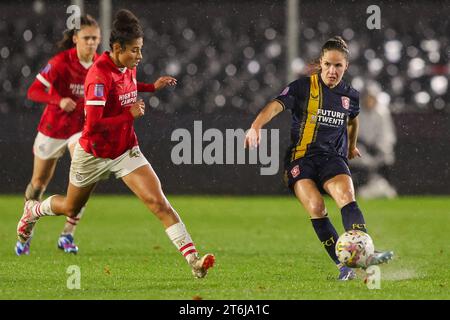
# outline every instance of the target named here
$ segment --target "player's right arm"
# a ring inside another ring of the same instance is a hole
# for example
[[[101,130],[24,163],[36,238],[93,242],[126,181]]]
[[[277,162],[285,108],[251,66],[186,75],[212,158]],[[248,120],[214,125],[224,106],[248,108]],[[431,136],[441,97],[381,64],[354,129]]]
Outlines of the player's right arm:
[[[278,100],[273,100],[264,107],[260,112],[252,124],[246,135],[245,142],[245,147],[255,148],[259,145],[260,141],[260,132],[261,128],[269,122],[278,114],[284,110],[283,106]]]
[[[145,105],[143,101],[139,100],[130,106],[123,108],[123,112],[116,116],[111,117],[103,118],[103,107],[99,106],[86,105],[85,109],[86,111],[86,124],[90,132],[100,132],[112,130],[123,125],[124,122],[128,121],[133,120],[144,115],[145,111]]]
[[[292,82],[273,100],[266,105],[260,112],[247,133],[245,138],[244,147],[256,148],[260,142],[260,132],[262,127],[268,123],[272,119],[281,112],[286,109],[293,110],[298,106],[298,101],[297,97],[299,94],[300,84],[298,80]]]
[[[119,115],[111,117],[103,117],[104,110],[111,87],[113,83],[111,78],[106,74],[96,74],[90,71],[86,79],[85,86],[85,103],[86,125],[90,132],[100,132],[113,130],[123,125],[124,122],[131,121],[139,117],[144,115],[145,109],[144,101],[140,100],[127,107],[123,107],[122,111]]]

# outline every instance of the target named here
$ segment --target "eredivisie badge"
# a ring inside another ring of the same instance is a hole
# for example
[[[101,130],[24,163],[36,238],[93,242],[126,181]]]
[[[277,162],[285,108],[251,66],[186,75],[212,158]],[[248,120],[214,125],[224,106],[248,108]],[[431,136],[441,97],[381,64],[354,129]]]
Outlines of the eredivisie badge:
[[[346,97],[347,96],[343,96],[341,97],[342,103],[342,107],[348,110],[350,106],[350,98]]]
[[[97,97],[103,97],[104,93],[104,85],[102,84],[95,84],[94,89],[94,95]]]
[[[51,68],[51,64],[50,63],[46,65],[40,72],[41,73],[47,73],[49,72]]]
[[[280,96],[282,96],[286,95],[289,91],[290,87],[289,86],[285,88],[280,94]]]

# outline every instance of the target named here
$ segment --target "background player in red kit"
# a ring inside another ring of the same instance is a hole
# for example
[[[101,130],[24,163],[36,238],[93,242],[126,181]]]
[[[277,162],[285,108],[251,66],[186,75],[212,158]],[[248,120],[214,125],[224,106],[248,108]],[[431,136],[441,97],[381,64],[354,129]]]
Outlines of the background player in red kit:
[[[96,21],[90,15],[80,16],[80,29],[65,30],[63,39],[58,43],[58,47],[61,51],[53,57],[37,76],[35,80],[28,90],[28,98],[33,101],[47,104],[45,108],[38,127],[38,132],[33,146],[34,162],[32,178],[25,191],[25,200],[42,200],[42,196],[54,173],[57,161],[65,152],[67,147],[72,155],[75,144],[81,135],[84,122],[84,81],[89,69],[98,56],[96,52],[100,41],[100,30]],[[58,240],[58,247],[68,253],[77,253],[78,249],[73,238],[76,226],[83,213],[84,207],[75,217],[67,217],[63,231]],[[24,253],[29,254],[29,241]]]
[[[199,278],[206,276],[208,269],[213,266],[215,259],[212,254],[207,254],[200,258],[193,242],[185,226],[164,195],[159,179],[148,162],[139,149],[133,125],[134,119],[144,115],[145,107],[143,101],[137,101],[137,91],[152,91],[176,84],[176,80],[171,77],[161,77],[153,84],[138,83],[136,79],[136,67],[142,58],[141,50],[143,45],[143,31],[137,18],[128,10],[120,10],[116,15],[110,39],[111,52],[106,52],[101,55],[89,71],[85,83],[85,100],[86,121],[81,138],[75,148],[70,170],[70,181],[66,197],[58,195],[51,196],[42,202],[30,200],[25,203],[24,212],[17,229],[18,237],[16,248],[22,249],[29,240],[36,222],[41,216],[58,215],[75,216],[88,200],[91,193],[98,181],[108,177],[112,172],[129,187],[161,221],[169,238],[183,255],[191,267],[194,275]]]

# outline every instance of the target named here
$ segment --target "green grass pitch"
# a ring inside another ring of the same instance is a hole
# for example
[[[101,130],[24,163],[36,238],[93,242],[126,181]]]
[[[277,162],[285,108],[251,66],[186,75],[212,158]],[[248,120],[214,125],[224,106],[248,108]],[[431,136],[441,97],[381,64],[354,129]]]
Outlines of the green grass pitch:
[[[285,300],[294,299],[450,299],[450,242],[448,238],[450,222],[450,197],[412,197],[389,200],[359,201],[376,248],[395,250],[395,261],[381,267],[381,289],[369,290],[361,279],[348,282],[336,281],[337,271],[318,241],[304,210],[294,197],[197,197],[172,196],[168,198],[181,215],[200,253],[213,252],[218,262],[205,279],[194,279],[187,264],[168,239],[158,220],[134,196],[111,196],[93,195],[75,236],[81,251],[76,256],[65,254],[56,248],[56,241],[65,220],[61,217],[44,217],[37,223],[30,256],[16,257],[13,251],[16,226],[22,210],[22,198],[18,196],[0,196],[0,299],[222,299],[226,300],[243,299]],[[67,289],[67,281],[71,274],[66,272],[72,264],[80,268],[80,289]],[[327,198],[327,205],[331,218],[339,233],[343,232],[340,215],[334,204]]]

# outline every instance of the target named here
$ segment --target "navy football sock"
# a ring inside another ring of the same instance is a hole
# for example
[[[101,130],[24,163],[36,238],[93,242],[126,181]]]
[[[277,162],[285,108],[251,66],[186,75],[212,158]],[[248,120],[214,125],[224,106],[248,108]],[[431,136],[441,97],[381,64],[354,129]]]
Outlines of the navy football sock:
[[[341,211],[343,224],[345,231],[354,230],[360,230],[367,233],[365,221],[363,215],[356,202],[357,201],[352,201],[354,202],[349,203],[342,208]]]
[[[339,264],[339,261],[336,255],[335,251],[335,247],[338,237],[338,235],[334,227],[331,222],[327,216],[317,219],[311,219],[312,224],[315,231],[319,239],[322,243],[328,254],[333,261],[337,264]]]

